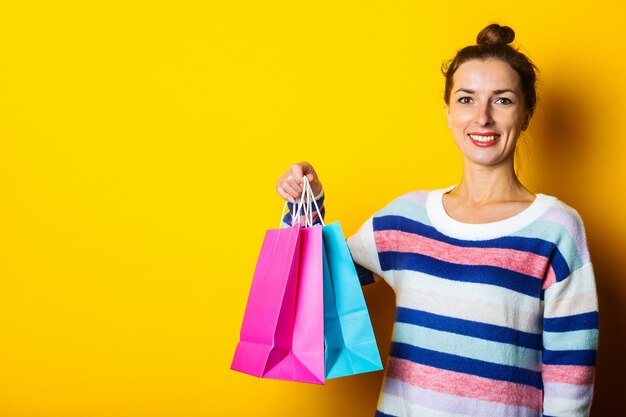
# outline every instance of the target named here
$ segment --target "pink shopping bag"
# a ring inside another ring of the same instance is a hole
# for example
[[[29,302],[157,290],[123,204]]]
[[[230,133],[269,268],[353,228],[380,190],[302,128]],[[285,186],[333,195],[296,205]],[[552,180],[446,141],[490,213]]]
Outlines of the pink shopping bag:
[[[257,263],[241,329],[239,342],[232,362],[231,369],[259,377],[324,384],[324,332],[322,227],[316,226],[303,228],[297,223],[291,227],[267,231]]]

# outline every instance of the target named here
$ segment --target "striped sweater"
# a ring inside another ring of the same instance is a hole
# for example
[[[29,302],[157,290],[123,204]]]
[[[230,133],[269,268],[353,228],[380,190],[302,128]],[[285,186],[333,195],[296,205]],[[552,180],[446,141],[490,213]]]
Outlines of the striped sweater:
[[[598,316],[595,283],[582,222],[577,212],[555,198],[540,194],[528,208],[511,218],[488,224],[463,224],[448,216],[443,207],[442,197],[451,188],[426,192],[411,192],[396,199],[366,221],[348,243],[363,284],[382,278],[394,289],[396,297],[396,317],[390,351],[376,416],[439,417],[473,416],[488,417],[588,417],[592,399],[598,331]]]

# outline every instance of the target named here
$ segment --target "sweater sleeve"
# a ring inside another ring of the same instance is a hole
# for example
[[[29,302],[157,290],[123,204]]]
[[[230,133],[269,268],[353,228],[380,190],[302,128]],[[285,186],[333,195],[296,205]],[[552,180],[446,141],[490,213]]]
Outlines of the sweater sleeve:
[[[558,258],[562,259],[567,266],[559,268],[562,272],[557,271],[549,277],[544,285],[543,340],[542,375],[544,390],[543,417],[582,417],[589,416],[592,400],[597,346],[598,342],[598,306],[593,268],[589,258],[583,224],[577,213],[572,210],[567,227],[568,231],[557,245]]]
[[[366,285],[384,279],[390,286],[394,287],[394,278],[393,271],[383,271],[381,267],[374,229],[374,221],[376,214],[364,222],[356,233],[347,239],[347,243],[353,258],[362,285]]]
[[[362,225],[356,233],[347,239],[347,243],[351,253],[361,284],[366,285],[373,283],[379,280],[382,275],[379,264],[377,261],[378,257],[374,241],[374,236],[372,226],[372,219],[370,218]]]

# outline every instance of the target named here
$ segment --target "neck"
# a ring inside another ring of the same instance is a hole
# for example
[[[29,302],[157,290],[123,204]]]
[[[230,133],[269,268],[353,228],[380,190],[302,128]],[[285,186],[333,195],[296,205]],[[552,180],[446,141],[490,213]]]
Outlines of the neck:
[[[478,205],[485,203],[497,201],[515,201],[533,199],[534,197],[521,183],[515,173],[512,159],[509,163],[492,166],[483,166],[475,164],[469,161],[464,161],[463,176],[459,185],[450,193],[466,199],[470,203]]]

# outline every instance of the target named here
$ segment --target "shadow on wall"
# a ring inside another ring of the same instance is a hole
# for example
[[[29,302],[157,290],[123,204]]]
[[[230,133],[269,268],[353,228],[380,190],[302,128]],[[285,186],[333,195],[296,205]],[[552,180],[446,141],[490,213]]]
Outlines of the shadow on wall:
[[[626,257],[617,252],[625,246],[623,232],[610,223],[612,217],[598,211],[599,202],[605,202],[609,208],[607,178],[594,177],[594,168],[599,162],[594,161],[594,152],[597,148],[589,145],[599,137],[593,133],[603,130],[603,117],[599,103],[606,102],[609,97],[593,97],[598,94],[589,87],[584,92],[585,84],[575,81],[587,79],[581,73],[547,86],[542,93],[542,102],[533,123],[533,136],[538,139],[531,150],[531,157],[536,185],[541,192],[554,195],[579,211],[585,223],[588,242],[596,276],[600,308],[600,335],[595,392],[591,417],[626,415],[626,402],[623,397],[623,378],[626,373],[626,363],[623,356],[626,351],[626,340],[622,318],[626,309],[626,284],[619,282],[626,274]],[[557,73],[569,74],[567,72],[551,71]]]
[[[385,369],[390,346],[391,335],[395,318],[395,295],[392,289],[383,281],[363,287],[365,297],[383,364]],[[340,415],[356,415],[366,417],[374,416],[383,378],[383,371],[379,371],[340,379],[347,380],[339,382],[341,392],[338,397],[351,399],[352,405],[346,414],[336,414]],[[357,408],[359,412],[355,412]]]

